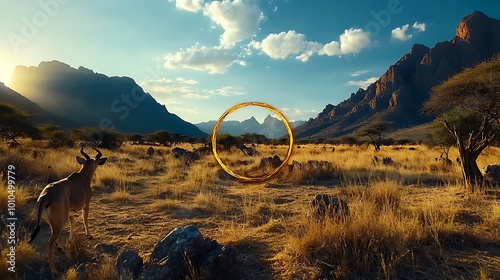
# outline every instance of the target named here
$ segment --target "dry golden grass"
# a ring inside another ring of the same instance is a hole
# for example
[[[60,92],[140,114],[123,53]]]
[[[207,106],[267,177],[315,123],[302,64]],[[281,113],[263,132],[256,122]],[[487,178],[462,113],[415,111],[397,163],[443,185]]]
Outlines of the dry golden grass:
[[[96,258],[98,263],[88,267],[89,279],[116,279],[114,268],[116,255],[104,256],[92,249],[96,243],[108,243],[119,249],[134,248],[147,259],[155,244],[178,225],[196,224],[204,235],[235,247],[241,262],[240,279],[491,279],[500,274],[500,253],[497,245],[500,241],[500,192],[492,189],[471,195],[463,190],[459,165],[443,166],[434,160],[440,153],[425,146],[388,146],[376,154],[371,146],[336,145],[333,153],[331,145],[304,145],[295,148],[290,162],[327,161],[329,166],[307,166],[291,170],[284,170],[268,181],[257,183],[246,183],[221,175],[221,169],[210,154],[192,163],[173,158],[170,147],[154,147],[163,154],[146,157],[147,146],[125,145],[116,150],[102,150],[108,162],[97,169],[92,185],[94,192],[90,208],[89,227],[95,239],[83,238],[83,226],[80,217],[76,219],[78,240],[68,247],[75,261],[66,260],[65,254],[57,253],[58,267],[64,270],[64,279],[76,279],[76,267],[83,259]],[[12,150],[0,145],[0,163],[16,162],[21,173],[31,175],[20,178],[17,186],[24,206],[18,210],[26,215],[19,230],[19,238],[24,241],[29,234],[26,225],[33,225],[36,198],[49,177],[65,177],[79,168],[74,158],[79,152],[77,148],[52,150],[40,148],[37,161],[30,157],[29,151]],[[222,160],[239,175],[259,176],[269,171],[259,167],[261,157],[285,156],[286,146],[260,146],[255,149],[260,153],[257,157],[245,157],[241,151],[221,152]],[[349,202],[350,214],[346,219],[327,219],[324,223],[311,221],[309,204],[314,196],[323,193],[335,195]],[[25,264],[39,278],[47,272],[45,244],[50,232],[45,225],[30,250],[20,247],[19,264]],[[478,159],[478,166],[499,162],[500,148],[488,148]],[[392,165],[372,164],[373,156],[393,158]],[[0,206],[4,207],[5,185],[3,181]],[[52,175],[48,175],[44,166],[50,162]],[[449,158],[454,159],[458,153],[452,149]],[[6,268],[3,262],[0,267],[2,275]],[[67,238],[67,225],[61,239]],[[191,145],[184,145],[184,149],[191,150]]]
[[[31,268],[33,266],[37,265],[39,261],[35,249],[31,245],[24,242],[19,243],[15,244],[15,266],[16,276],[23,275],[24,271]],[[8,271],[9,265],[7,262],[8,259],[7,254],[9,254],[10,248],[6,247],[0,250],[2,262],[0,262],[0,275],[7,277],[8,276],[13,276],[12,272]],[[21,279],[22,277],[17,278]]]

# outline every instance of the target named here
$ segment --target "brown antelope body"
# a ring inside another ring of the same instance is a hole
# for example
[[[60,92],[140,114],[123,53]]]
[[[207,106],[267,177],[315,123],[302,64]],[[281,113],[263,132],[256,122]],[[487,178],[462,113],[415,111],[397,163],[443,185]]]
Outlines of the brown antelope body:
[[[90,184],[97,166],[105,163],[108,158],[101,158],[102,155],[100,151],[94,148],[97,152],[97,156],[93,159],[83,151],[83,144],[79,152],[86,158],[76,157],[77,162],[82,165],[79,171],[71,174],[67,178],[48,184],[42,191],[38,198],[37,203],[38,213],[37,220],[37,224],[28,242],[32,241],[38,233],[41,219],[48,223],[51,229],[51,237],[47,243],[48,259],[51,271],[55,274],[57,273],[53,263],[53,244],[59,245],[57,240],[60,235],[67,220],[70,220],[70,233],[68,241],[72,239],[74,228],[74,215],[81,210],[83,210],[83,221],[85,229],[85,234],[90,237],[88,225],[89,204],[92,194],[92,192]],[[66,255],[71,258],[68,251],[66,249]]]

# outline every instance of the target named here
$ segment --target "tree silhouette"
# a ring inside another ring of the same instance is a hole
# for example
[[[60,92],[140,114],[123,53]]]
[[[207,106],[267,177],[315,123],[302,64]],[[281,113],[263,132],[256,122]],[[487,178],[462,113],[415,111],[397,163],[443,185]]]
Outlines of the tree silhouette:
[[[19,144],[16,139],[20,137],[24,137],[39,138],[39,132],[37,128],[30,122],[28,118],[28,114],[15,107],[11,105],[5,104],[0,104],[0,134],[3,139],[7,139]]]
[[[157,143],[161,145],[165,146],[169,145],[172,141],[172,134],[165,130],[160,130],[146,136],[146,139],[148,142]]]
[[[235,137],[229,134],[225,133],[226,134],[221,134],[217,135],[217,144],[223,147],[223,149],[228,151],[230,150],[232,146],[236,146],[238,143],[238,139]]]
[[[48,146],[51,147],[64,147],[62,146],[71,147],[74,145],[75,139],[72,134],[72,133],[64,131],[58,125],[50,124],[42,124],[38,126],[42,139],[48,140]]]
[[[389,122],[381,121],[376,121],[369,123],[359,129],[354,134],[360,137],[368,137],[377,152],[380,151],[380,147],[382,142],[382,134],[390,128],[390,124]]]
[[[482,63],[472,68],[467,69],[434,88],[429,99],[424,105],[424,110],[429,114],[437,115],[437,118],[452,135],[455,141],[460,157],[465,188],[473,192],[483,184],[483,177],[477,165],[476,161],[481,152],[497,138],[500,132],[500,56],[496,56],[487,62]]]

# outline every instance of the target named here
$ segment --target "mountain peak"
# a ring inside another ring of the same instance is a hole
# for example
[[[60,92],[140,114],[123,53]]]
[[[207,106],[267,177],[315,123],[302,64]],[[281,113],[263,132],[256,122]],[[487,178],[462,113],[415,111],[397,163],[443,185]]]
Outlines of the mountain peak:
[[[271,115],[272,114],[268,114],[264,120],[264,124],[266,121],[270,121],[274,119]]]
[[[427,46],[420,44],[414,44],[411,48],[409,54],[411,55],[415,55],[420,56],[426,53],[430,50]]]
[[[466,42],[470,42],[476,40],[477,37],[481,37],[485,35],[484,32],[487,28],[486,28],[489,23],[492,19],[483,13],[479,11],[475,11],[470,14],[464,17],[459,24],[456,31],[456,37],[461,39]]]

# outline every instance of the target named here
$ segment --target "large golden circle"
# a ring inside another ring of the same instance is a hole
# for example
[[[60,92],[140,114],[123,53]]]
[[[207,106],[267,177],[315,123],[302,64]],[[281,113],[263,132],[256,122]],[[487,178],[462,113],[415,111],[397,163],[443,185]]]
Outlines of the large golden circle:
[[[279,110],[272,106],[266,103],[258,102],[245,102],[236,105],[232,107],[225,112],[221,116],[218,120],[213,130],[211,138],[212,149],[214,156],[221,167],[230,175],[236,178],[246,181],[253,182],[257,182],[262,181],[268,179],[274,175],[282,169],[288,162],[292,154],[293,142],[293,135],[292,130],[289,123],[285,117]],[[286,128],[288,134],[289,140],[289,145],[287,154],[286,158],[282,161],[281,165],[276,168],[271,172],[262,176],[258,177],[248,177],[237,174],[230,169],[223,163],[218,154],[217,149],[217,133],[223,120],[231,113],[241,108],[248,106],[256,106],[265,108],[271,111],[280,117]]]

